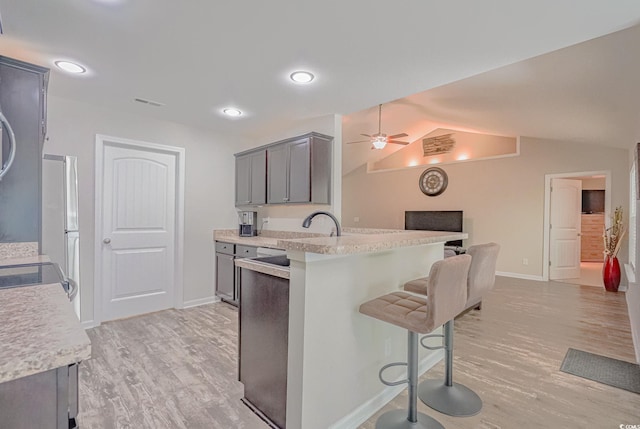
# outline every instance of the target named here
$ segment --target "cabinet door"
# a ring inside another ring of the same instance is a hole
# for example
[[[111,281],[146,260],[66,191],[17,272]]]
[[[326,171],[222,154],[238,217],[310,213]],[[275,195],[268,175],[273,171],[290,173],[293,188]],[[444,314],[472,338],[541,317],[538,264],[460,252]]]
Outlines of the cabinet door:
[[[216,253],[216,295],[230,300],[234,300],[235,280],[235,275],[234,256],[220,253]]]
[[[288,202],[288,153],[288,144],[282,144],[271,147],[267,150],[267,198],[269,204],[279,204]]]
[[[251,163],[250,196],[251,204],[266,204],[266,150],[263,150],[251,155]]]
[[[289,143],[289,177],[288,181],[289,185],[289,198],[288,202],[297,203],[301,203],[310,202],[311,198],[310,179],[311,175],[310,166],[310,139],[307,138]]]
[[[250,204],[251,202],[251,175],[252,159],[250,155],[245,155],[241,156],[236,156],[236,206]]]

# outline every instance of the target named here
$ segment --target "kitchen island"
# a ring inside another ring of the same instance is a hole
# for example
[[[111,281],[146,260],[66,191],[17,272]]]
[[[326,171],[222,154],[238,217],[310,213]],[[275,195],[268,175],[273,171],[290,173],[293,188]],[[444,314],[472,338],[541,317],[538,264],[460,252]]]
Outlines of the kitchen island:
[[[401,391],[405,386],[387,387],[380,383],[377,376],[380,367],[389,362],[406,361],[406,331],[361,315],[358,310],[361,303],[386,293],[400,289],[406,281],[428,275],[432,263],[443,258],[445,241],[468,238],[464,233],[424,231],[360,231],[337,237],[320,237],[277,239],[277,248],[285,249],[290,260],[286,428],[355,428]],[[420,349],[421,371],[425,371],[443,358],[442,352]],[[399,369],[394,376],[400,379],[403,375]]]

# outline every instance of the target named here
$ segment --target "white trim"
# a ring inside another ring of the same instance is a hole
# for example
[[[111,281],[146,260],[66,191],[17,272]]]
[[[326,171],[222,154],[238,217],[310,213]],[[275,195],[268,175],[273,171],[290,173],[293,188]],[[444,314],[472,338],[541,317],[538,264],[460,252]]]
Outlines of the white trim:
[[[96,133],[95,154],[95,222],[94,247],[94,320],[95,326],[101,325],[102,317],[102,292],[100,287],[102,276],[102,234],[103,168],[104,148],[106,144],[112,143],[122,147],[132,147],[138,149],[150,149],[172,154],[176,157],[176,206],[175,229],[175,256],[174,279],[174,294],[173,303],[175,308],[183,308],[183,281],[184,247],[185,170],[185,148],[97,134]]]
[[[541,281],[545,281],[543,277],[541,276],[525,274],[506,272],[496,271],[496,275],[505,277],[522,279],[526,280]]]
[[[347,415],[330,426],[329,429],[350,429],[358,427],[366,421],[404,390],[407,386],[403,385],[388,387],[383,390],[377,395],[364,403]],[[427,371],[444,359],[444,350],[440,350],[429,355],[419,363],[419,377]],[[405,377],[400,377],[397,381]]]
[[[556,178],[573,178],[586,176],[605,175],[605,225],[611,213],[611,170],[599,170],[597,171],[587,171],[566,173],[546,174],[545,177],[544,202],[544,212],[543,231],[544,235],[543,242],[543,273],[542,277],[543,281],[549,281],[550,241],[550,217],[551,179]]]
[[[186,309],[195,307],[208,304],[216,303],[221,301],[219,297],[213,296],[209,296],[211,297],[207,297],[193,300],[185,301],[183,303],[181,308]]]
[[[100,325],[100,324],[95,322],[95,320],[87,320],[89,321],[85,321],[81,322],[81,325],[84,330],[88,330],[89,329],[94,328]]]

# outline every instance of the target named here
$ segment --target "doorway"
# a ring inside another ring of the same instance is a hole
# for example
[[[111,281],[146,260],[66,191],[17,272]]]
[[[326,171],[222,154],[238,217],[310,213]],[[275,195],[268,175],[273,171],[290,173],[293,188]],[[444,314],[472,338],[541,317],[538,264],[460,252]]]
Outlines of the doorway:
[[[602,287],[602,279],[601,274],[604,248],[602,240],[602,230],[610,214],[611,208],[611,171],[586,171],[584,172],[550,174],[545,176],[544,248],[544,256],[543,279],[590,286]],[[576,182],[580,188],[579,198],[580,202],[574,212],[559,214],[563,216],[572,216],[578,224],[577,235],[579,239],[578,253],[573,261],[577,269],[573,271],[567,270],[567,275],[563,275],[554,269],[559,257],[562,261],[563,255],[558,255],[558,244],[555,242],[552,219],[558,216],[558,203],[554,207],[551,188],[554,181],[561,181],[557,179],[566,179],[570,182]]]
[[[174,147],[99,135],[96,138],[96,153],[95,280],[94,303],[97,322],[112,320],[182,306],[182,259],[184,219],[184,149]]]

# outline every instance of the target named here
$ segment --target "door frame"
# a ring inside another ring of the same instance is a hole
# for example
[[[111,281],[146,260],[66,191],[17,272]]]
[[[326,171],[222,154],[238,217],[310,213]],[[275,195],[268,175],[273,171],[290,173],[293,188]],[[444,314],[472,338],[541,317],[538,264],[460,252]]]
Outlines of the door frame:
[[[570,179],[578,177],[599,175],[605,177],[605,225],[611,213],[611,170],[598,170],[596,171],[589,171],[547,174],[545,176],[544,212],[543,231],[544,231],[543,248],[543,270],[542,281],[549,281],[550,245],[550,220],[551,206],[550,202],[551,194],[551,183],[552,179],[561,178]]]
[[[96,133],[95,152],[95,194],[94,275],[94,326],[100,325],[102,318],[102,259],[103,218],[102,214],[103,192],[103,175],[104,149],[106,145],[137,149],[149,149],[170,154],[176,157],[176,186],[175,241],[175,253],[173,307],[179,309],[184,307],[183,292],[184,240],[184,222],[185,168],[185,148],[154,143],[110,136]]]

